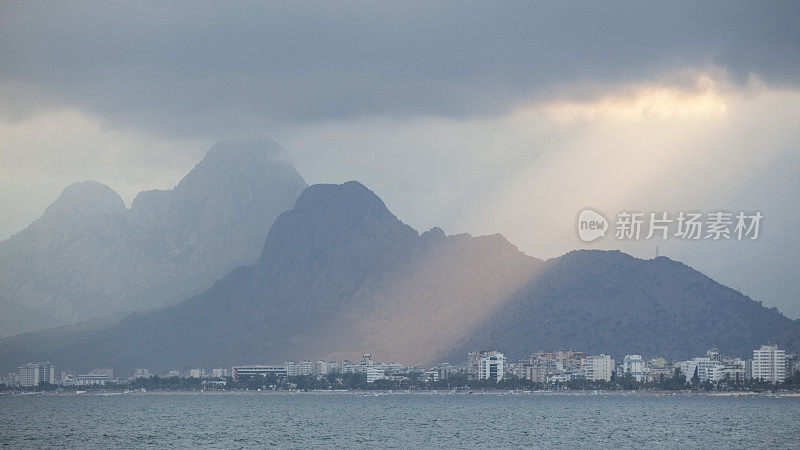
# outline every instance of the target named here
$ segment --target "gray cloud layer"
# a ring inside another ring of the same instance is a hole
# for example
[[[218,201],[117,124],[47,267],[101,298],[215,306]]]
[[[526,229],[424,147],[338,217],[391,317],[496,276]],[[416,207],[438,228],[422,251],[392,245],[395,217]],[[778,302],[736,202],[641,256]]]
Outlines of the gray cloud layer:
[[[15,118],[47,107],[69,105],[103,117],[116,125],[141,127],[175,136],[250,132],[269,125],[374,115],[407,116],[421,114],[460,117],[498,113],[535,98],[557,95],[592,96],[593,88],[575,89],[574,84],[582,81],[611,84],[656,78],[676,83],[687,81],[672,69],[687,67],[723,67],[731,79],[741,82],[754,72],[773,85],[800,83],[800,4],[785,2],[685,2],[681,3],[625,2],[540,3],[536,2],[412,2],[158,3],[4,2],[0,7],[0,90],[4,99],[2,113]],[[566,82],[573,86],[568,92],[561,89]]]
[[[141,189],[172,187],[218,138],[268,134],[284,144],[309,183],[359,180],[377,191],[397,215],[419,229],[441,224],[448,232],[503,233],[528,253],[547,258],[579,246],[572,223],[578,209],[590,205],[612,214],[623,207],[657,211],[687,209],[763,210],[767,218],[763,238],[740,246],[662,244],[661,253],[677,258],[798,318],[800,313],[796,233],[800,134],[796,125],[800,103],[800,3],[796,2],[408,2],[0,2],[0,240],[33,221],[67,184],[91,178],[107,183],[129,200]],[[605,243],[645,258],[653,255],[653,242],[627,244]]]

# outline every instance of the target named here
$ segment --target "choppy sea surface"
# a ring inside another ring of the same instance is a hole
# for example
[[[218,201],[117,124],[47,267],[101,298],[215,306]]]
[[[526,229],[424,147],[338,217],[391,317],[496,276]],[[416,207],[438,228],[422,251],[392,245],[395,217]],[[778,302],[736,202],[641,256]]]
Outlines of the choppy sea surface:
[[[493,394],[455,395],[342,393],[267,394],[152,393],[116,395],[0,395],[0,445],[12,448],[49,447],[105,448],[180,447],[226,448],[279,447],[359,447],[402,448],[554,447],[715,448],[800,448],[800,398],[607,395]]]

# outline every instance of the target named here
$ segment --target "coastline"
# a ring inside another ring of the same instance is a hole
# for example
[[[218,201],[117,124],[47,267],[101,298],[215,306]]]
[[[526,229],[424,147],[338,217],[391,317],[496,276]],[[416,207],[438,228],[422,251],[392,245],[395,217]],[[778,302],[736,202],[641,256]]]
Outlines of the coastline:
[[[54,392],[44,391],[22,392],[0,392],[0,398],[4,396],[14,397],[37,396],[111,396],[130,395],[143,396],[147,395],[168,396],[188,396],[261,395],[350,395],[372,397],[391,395],[444,396],[468,396],[472,395],[507,396],[603,396],[626,397],[749,397],[772,398],[800,398],[800,392],[769,392],[735,391],[728,392],[680,391],[664,391],[576,390],[538,390],[534,391],[514,390],[330,390],[151,390],[145,391],[137,390],[125,391],[103,390],[87,390],[85,391],[68,391]]]

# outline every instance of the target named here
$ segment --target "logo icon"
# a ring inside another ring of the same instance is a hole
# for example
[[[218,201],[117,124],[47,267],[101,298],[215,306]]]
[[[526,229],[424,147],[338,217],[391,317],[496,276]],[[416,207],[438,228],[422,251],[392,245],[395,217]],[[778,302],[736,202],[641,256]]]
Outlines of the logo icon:
[[[609,224],[606,218],[601,214],[591,209],[583,209],[578,216],[578,235],[581,240],[588,243],[604,237],[609,227]]]

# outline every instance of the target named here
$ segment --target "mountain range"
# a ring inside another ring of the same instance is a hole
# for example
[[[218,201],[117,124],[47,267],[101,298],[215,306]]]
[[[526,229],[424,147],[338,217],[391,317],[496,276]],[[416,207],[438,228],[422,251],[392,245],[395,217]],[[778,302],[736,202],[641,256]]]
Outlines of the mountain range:
[[[234,269],[202,293],[163,308],[130,314],[122,320],[15,336],[0,341],[0,368],[9,368],[28,360],[50,360],[60,367],[91,368],[105,365],[125,372],[142,366],[157,370],[283,361],[287,359],[353,359],[364,353],[408,364],[426,364],[463,359],[466,352],[478,348],[499,348],[515,359],[539,350],[572,348],[594,353],[659,355],[669,358],[687,358],[715,347],[727,354],[744,356],[760,345],[771,341],[788,350],[800,350],[800,324],[683,264],[663,257],[644,261],[616,251],[579,250],[545,261],[524,254],[501,236],[447,235],[438,227],[421,234],[396,218],[377,195],[356,181],[339,185],[321,184],[305,188],[292,207],[275,218],[255,263]]]
[[[132,312],[152,309],[179,302],[210,287],[215,281],[238,266],[253,264],[258,258],[269,228],[279,214],[289,209],[307,185],[278,145],[270,141],[233,141],[217,144],[172,190],[154,190],[138,193],[129,210],[117,193],[101,183],[90,181],[69,185],[39,219],[0,244],[0,337],[67,325]]]

